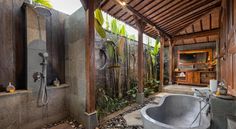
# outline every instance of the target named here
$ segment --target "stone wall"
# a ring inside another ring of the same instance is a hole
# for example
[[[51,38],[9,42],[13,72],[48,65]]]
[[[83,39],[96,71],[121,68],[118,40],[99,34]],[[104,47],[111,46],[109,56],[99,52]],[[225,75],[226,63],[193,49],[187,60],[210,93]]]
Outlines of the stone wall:
[[[85,12],[83,8],[81,8],[67,18],[65,22],[65,49],[66,71],[65,76],[66,82],[70,85],[68,97],[69,108],[70,116],[79,121],[84,123],[85,125],[85,117],[86,95],[86,80],[85,61],[86,57],[85,52]]]
[[[64,119],[69,116],[68,115],[66,96],[66,91],[67,87],[66,85],[59,88],[52,88],[48,89],[49,100],[49,104],[46,106],[39,106],[38,104],[38,100],[35,96],[31,91],[17,91],[16,93],[12,94],[5,93],[1,93],[0,98],[1,103],[0,108],[0,125],[1,129],[39,129],[48,124]]]
[[[86,107],[86,95],[85,60],[86,56],[85,49],[85,12],[83,8],[81,8],[68,17],[65,22],[65,49],[66,56],[65,54],[66,66],[66,81],[70,86],[68,97],[69,107],[70,116],[83,123],[85,123],[85,115],[84,115]],[[108,89],[109,95],[113,95],[114,90],[118,90],[117,88],[118,82],[121,86],[123,94],[129,89],[130,84],[129,84],[132,79],[137,80],[137,59],[138,61],[137,52],[137,42],[135,41],[125,39],[124,54],[124,60],[119,62],[118,64],[114,64],[113,60],[108,56],[108,51],[104,43],[104,39],[101,39],[96,33],[95,38],[95,51],[96,73],[96,89],[101,88]],[[107,32],[107,39],[121,38],[120,36]],[[120,76],[118,80],[114,79],[114,70],[118,70],[120,72]],[[146,62],[146,58],[144,58],[145,62]],[[117,45],[117,42],[114,43]]]
[[[67,98],[67,93],[68,85],[62,85],[59,87],[48,87],[48,92],[49,102],[47,106],[42,106],[41,102],[41,98],[39,97],[40,87],[40,81],[35,82],[32,76],[34,72],[42,72],[42,66],[39,64],[42,62],[42,58],[38,55],[40,51],[41,52],[46,52],[46,22],[45,18],[40,16],[38,19],[35,13],[32,9],[34,7],[30,7],[26,4],[24,9],[25,19],[25,29],[26,37],[24,46],[27,47],[22,50],[22,52],[27,51],[26,54],[27,61],[23,63],[27,64],[26,69],[24,72],[27,77],[26,84],[23,83],[18,85],[22,85],[28,90],[16,90],[16,92],[12,94],[3,92],[0,93],[0,102],[1,100],[0,109],[0,129],[37,129],[41,128],[47,124],[50,124],[58,121],[64,119],[69,116]],[[40,24],[41,30],[41,39],[40,36],[38,22]],[[10,49],[9,52],[13,52]]]

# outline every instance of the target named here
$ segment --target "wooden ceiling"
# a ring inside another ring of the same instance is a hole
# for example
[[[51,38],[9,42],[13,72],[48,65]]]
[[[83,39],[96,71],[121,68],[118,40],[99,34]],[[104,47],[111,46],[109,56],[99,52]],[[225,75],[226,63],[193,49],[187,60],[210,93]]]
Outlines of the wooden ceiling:
[[[118,2],[122,0],[107,0],[101,4],[101,9],[109,14],[114,17],[136,28],[134,15],[139,16],[137,17],[143,20],[147,25],[144,30],[146,34],[154,38],[158,36],[160,33],[165,35],[168,38],[172,38],[176,39],[176,44],[184,44],[206,42],[215,41],[218,37],[216,32],[219,28],[220,18],[220,12],[221,0],[123,0],[127,5],[123,6]],[[203,36],[194,36],[195,33]],[[182,38],[181,35],[187,36]],[[212,31],[216,33],[211,33]]]

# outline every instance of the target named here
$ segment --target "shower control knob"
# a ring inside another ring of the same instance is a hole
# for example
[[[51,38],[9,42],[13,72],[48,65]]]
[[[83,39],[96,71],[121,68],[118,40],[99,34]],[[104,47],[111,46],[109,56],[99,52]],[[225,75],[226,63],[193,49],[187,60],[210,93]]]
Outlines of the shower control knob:
[[[42,73],[36,72],[33,74],[34,83],[35,82],[41,79],[42,77]]]

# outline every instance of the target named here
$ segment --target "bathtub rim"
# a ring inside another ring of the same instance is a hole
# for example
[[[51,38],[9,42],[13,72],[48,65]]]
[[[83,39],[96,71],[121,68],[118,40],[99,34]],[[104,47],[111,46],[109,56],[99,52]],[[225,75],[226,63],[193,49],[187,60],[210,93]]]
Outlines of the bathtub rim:
[[[140,110],[141,114],[142,117],[148,121],[156,125],[157,125],[167,128],[174,129],[178,129],[187,128],[189,127],[177,127],[163,123],[156,120],[152,118],[146,113],[147,109],[153,108],[157,108],[161,107],[161,106],[164,102],[166,98],[172,96],[172,97],[174,96],[178,96],[189,97],[199,99],[199,101],[203,100],[204,99],[196,96],[181,94],[173,94],[171,95],[167,95],[163,96],[158,104],[154,105],[147,105]],[[205,126],[203,125],[199,125],[201,126],[197,126],[190,128],[193,129],[200,128],[200,127],[204,128]],[[207,121],[208,125],[205,125],[208,127],[210,127],[210,120]],[[206,114],[204,117],[208,118],[207,117]]]

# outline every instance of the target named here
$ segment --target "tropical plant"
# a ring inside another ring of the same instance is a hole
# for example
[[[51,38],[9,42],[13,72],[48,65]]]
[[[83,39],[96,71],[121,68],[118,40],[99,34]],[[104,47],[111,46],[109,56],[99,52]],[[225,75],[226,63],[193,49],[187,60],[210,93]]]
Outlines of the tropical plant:
[[[119,34],[119,30],[117,22],[117,20],[113,18],[111,21],[111,32],[116,33],[114,34]]]
[[[33,0],[34,2],[49,8],[52,8],[53,7],[50,1],[51,0]]]
[[[100,36],[102,38],[106,38],[106,33],[102,26],[104,23],[104,19],[102,13],[100,9],[96,9],[94,13],[95,19],[94,23],[95,21],[94,25],[95,23],[95,28],[97,32]]]
[[[147,52],[149,56],[148,58],[148,62],[150,71],[150,78],[152,78],[156,79],[157,77],[157,73],[156,71],[158,68],[157,55],[158,57],[160,47],[160,43],[159,38],[157,38],[155,44],[154,49],[152,46],[151,48],[150,42],[151,44],[149,37],[148,39]]]
[[[126,32],[127,34],[125,25],[121,25],[123,26],[120,28],[120,34],[121,36],[125,36],[126,38]]]
[[[100,118],[110,113],[114,112],[123,108],[128,105],[128,101],[124,99],[114,98],[111,97],[107,95],[104,89],[100,88],[97,91],[97,98],[99,98],[95,100],[98,102],[96,102],[99,118]]]

